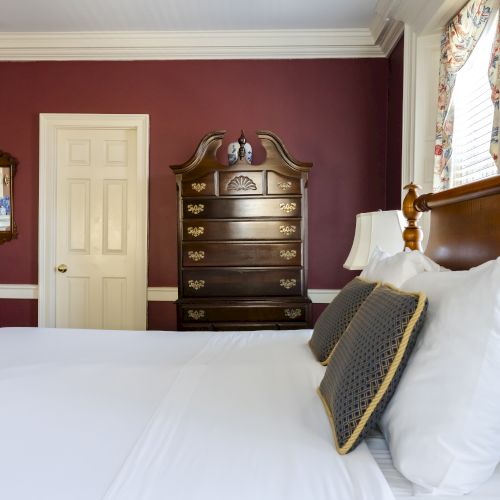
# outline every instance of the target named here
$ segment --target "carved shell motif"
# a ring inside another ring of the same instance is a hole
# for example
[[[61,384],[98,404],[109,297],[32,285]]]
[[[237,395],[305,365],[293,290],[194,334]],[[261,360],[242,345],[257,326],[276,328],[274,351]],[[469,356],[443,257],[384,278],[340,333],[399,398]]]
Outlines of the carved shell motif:
[[[242,175],[235,177],[228,183],[227,188],[228,191],[240,191],[257,190],[257,187],[253,180],[246,176]]]

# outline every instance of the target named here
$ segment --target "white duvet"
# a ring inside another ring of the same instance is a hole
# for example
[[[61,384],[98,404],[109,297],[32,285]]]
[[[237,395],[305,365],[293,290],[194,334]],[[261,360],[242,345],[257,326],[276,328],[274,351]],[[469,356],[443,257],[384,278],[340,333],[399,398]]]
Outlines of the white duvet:
[[[120,332],[0,328],[0,500],[390,500],[394,498],[384,477],[364,443],[346,457],[335,452],[327,416],[315,391],[326,369],[315,361],[307,346],[311,331],[214,333],[145,332]]]

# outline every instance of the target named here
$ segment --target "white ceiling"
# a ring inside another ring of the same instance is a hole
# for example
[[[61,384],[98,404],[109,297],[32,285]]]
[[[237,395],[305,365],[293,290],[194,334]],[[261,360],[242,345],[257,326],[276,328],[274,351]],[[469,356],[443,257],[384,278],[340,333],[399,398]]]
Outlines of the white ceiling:
[[[368,28],[375,14],[376,0],[187,0],[1,0],[0,32],[57,32],[80,31],[168,31],[191,30],[241,30],[316,29],[337,29]]]

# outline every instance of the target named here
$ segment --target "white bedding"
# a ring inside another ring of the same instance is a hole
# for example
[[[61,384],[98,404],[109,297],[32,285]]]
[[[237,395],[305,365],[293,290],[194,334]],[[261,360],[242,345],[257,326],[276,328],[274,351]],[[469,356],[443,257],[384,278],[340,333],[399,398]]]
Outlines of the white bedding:
[[[329,423],[316,390],[325,370],[313,357],[306,344],[312,331],[213,333],[60,331],[56,330],[0,328],[0,500],[161,500],[394,500],[393,495],[381,471],[364,443],[348,456],[339,456],[334,449]]]
[[[384,475],[396,499],[397,500],[449,500],[463,498],[469,500],[500,500],[500,465],[498,465],[492,477],[473,492],[462,497],[458,497],[438,495],[419,494],[414,484],[407,479],[395,469],[387,443],[380,431],[375,431],[370,434],[366,441],[369,449]]]

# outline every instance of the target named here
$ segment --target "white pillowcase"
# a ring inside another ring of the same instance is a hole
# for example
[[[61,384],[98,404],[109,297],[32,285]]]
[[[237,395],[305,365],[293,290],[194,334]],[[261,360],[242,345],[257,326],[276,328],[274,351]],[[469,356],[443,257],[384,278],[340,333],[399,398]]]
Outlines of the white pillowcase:
[[[500,461],[500,258],[467,271],[436,273],[421,273],[403,284],[402,290],[424,292],[430,300],[426,320],[399,385],[381,420],[381,426],[388,441],[395,467],[410,480],[432,494],[449,494],[456,495],[468,493],[488,479]]]
[[[425,271],[440,271],[441,267],[425,255],[418,251],[409,251],[401,252],[391,255],[376,247],[371,255],[368,264],[359,276],[369,281],[379,281],[399,287],[409,279],[418,274]]]

